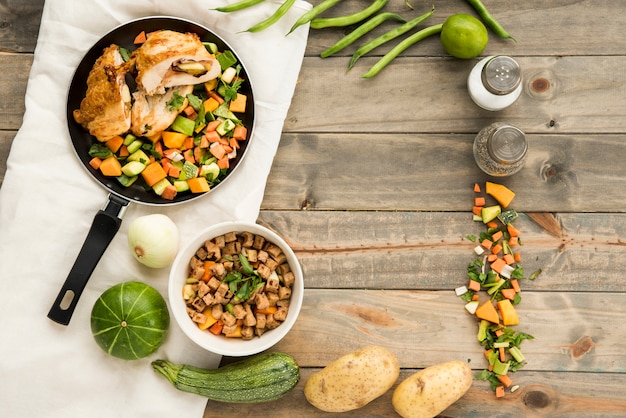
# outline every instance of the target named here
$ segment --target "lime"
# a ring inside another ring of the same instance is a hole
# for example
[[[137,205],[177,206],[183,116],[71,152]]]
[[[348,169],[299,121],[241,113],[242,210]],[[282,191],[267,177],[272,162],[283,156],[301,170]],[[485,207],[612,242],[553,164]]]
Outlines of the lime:
[[[137,282],[125,282],[114,286],[105,291],[95,303],[91,315],[91,327],[93,335],[97,343],[104,351],[113,356],[128,360],[143,358],[157,350],[165,340],[170,321],[168,309],[165,301],[157,290],[143,283]]]
[[[471,15],[463,14],[455,14],[448,17],[443,25],[440,37],[443,46],[447,53],[457,58],[468,59],[474,58],[480,55],[488,43],[488,36],[487,29],[481,21]]]

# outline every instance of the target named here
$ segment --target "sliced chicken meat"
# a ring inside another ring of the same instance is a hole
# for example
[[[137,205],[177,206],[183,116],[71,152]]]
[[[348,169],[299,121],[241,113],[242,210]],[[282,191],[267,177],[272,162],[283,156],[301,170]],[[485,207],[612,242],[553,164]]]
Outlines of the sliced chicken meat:
[[[221,68],[219,62],[209,53],[197,35],[193,33],[183,33],[167,30],[163,30],[150,33],[144,44],[134,52],[133,57],[136,66],[137,74],[136,80],[139,87],[144,90],[147,95],[164,94],[166,88],[184,85],[192,85],[206,82],[216,78],[221,74]]]
[[[152,137],[161,133],[172,124],[182,108],[186,105],[187,99],[181,104],[177,106],[173,104],[176,100],[176,96],[178,95],[184,98],[193,91],[193,85],[188,85],[169,88],[164,94],[157,94],[149,95],[143,90],[139,90],[133,93],[134,103],[132,109],[132,121],[131,130],[134,135],[139,136]]]
[[[100,141],[103,142],[115,136],[120,135],[128,131],[131,124],[131,96],[124,77],[131,67],[124,62],[117,45],[112,45],[104,49],[103,54],[98,58],[88,76],[86,96],[81,102],[80,108],[73,111],[74,119]]]

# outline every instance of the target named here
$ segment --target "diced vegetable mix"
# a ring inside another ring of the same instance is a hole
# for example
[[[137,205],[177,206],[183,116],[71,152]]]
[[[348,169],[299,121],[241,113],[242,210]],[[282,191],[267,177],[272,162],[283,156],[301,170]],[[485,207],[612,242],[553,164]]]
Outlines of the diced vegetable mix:
[[[241,66],[230,50],[220,51],[214,43],[203,43],[208,51],[214,55],[222,68],[221,76],[211,81],[194,86],[193,92],[184,97],[176,92],[167,105],[170,110],[178,108],[180,112],[170,127],[158,137],[137,137],[130,133],[112,138],[103,143],[95,140],[89,151],[91,167],[109,177],[115,177],[125,188],[139,181],[145,188],[168,200],[172,200],[180,193],[204,193],[223,180],[230,167],[230,161],[236,157],[241,141],[248,140],[248,130],[238,115],[245,114],[247,107],[247,96],[238,91],[246,81],[240,77]],[[131,51],[124,50],[122,56],[128,59]],[[136,38],[141,41],[141,34]]]
[[[477,378],[489,381],[497,397],[505,396],[505,389],[512,391],[517,389],[509,375],[525,365],[525,358],[520,349],[521,343],[527,339],[533,339],[534,336],[509,328],[519,324],[519,317],[515,307],[522,301],[520,281],[526,278],[521,263],[521,254],[519,249],[522,244],[519,231],[512,223],[518,218],[518,214],[514,209],[501,210],[510,204],[515,194],[505,186],[488,182],[485,192],[499,203],[486,207],[487,201],[479,184],[474,185],[475,198],[472,211],[474,220],[484,223],[487,229],[478,236],[465,236],[471,241],[479,243],[474,248],[476,257],[468,266],[467,275],[469,280],[468,284],[455,289],[456,294],[464,301],[466,310],[476,317],[478,325],[477,341],[484,347],[488,368],[478,374]],[[532,274],[529,279],[534,280],[541,271]]]
[[[186,303],[189,316],[202,330],[207,330],[215,335],[240,338],[249,340],[279,326],[286,319],[295,278],[284,253],[278,246],[261,236],[246,231],[228,233],[206,242],[190,260],[189,275],[182,296]]]

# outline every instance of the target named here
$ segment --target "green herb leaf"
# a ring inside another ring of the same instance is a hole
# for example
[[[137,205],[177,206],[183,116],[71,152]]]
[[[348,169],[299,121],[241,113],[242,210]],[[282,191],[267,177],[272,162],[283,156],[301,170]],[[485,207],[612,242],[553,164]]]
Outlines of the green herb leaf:
[[[181,96],[178,92],[174,92],[173,97],[166,103],[168,110],[173,111],[174,111],[180,108],[184,103],[185,97]]]
[[[88,152],[88,154],[92,157],[97,157],[103,159],[107,158],[113,155],[113,154],[109,148],[105,145],[100,143],[96,143],[91,146]]]

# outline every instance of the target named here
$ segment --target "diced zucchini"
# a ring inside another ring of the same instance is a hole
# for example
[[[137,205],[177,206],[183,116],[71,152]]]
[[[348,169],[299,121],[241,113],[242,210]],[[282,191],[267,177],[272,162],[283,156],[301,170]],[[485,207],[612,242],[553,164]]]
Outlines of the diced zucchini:
[[[207,165],[202,165],[200,169],[199,176],[205,177],[210,181],[217,179],[220,173],[220,169],[218,165],[216,163],[212,163]]]
[[[116,178],[121,185],[125,187],[129,187],[136,181],[138,177],[134,176],[130,177],[124,174],[120,176],[116,177]]]
[[[122,171],[126,176],[131,177],[139,175],[146,167],[147,166],[143,163],[139,161],[129,161],[122,167]]]
[[[494,206],[489,206],[482,208],[481,215],[483,223],[487,224],[489,222],[493,220],[501,213],[501,209],[500,205],[492,205]]]
[[[199,168],[195,165],[187,161],[185,161],[181,172],[185,174],[185,179],[191,179],[197,177],[198,175]]]
[[[517,212],[513,209],[509,209],[500,213],[497,217],[504,225],[507,225],[511,223],[516,220],[519,216]]]
[[[127,147],[128,150],[131,154],[142,148],[143,144],[144,144],[142,140],[136,139],[130,143]]]
[[[139,162],[144,164],[148,164],[149,160],[149,158],[145,153],[143,150],[139,149],[132,153],[127,157],[127,161],[134,161]]]
[[[237,74],[237,71],[233,66],[226,68],[223,72],[221,77],[222,81],[228,84],[231,84]]]
[[[236,126],[236,125],[233,121],[229,119],[225,119],[216,129],[216,130],[220,135],[221,136],[226,136],[227,133],[233,130]]]
[[[175,180],[173,184],[177,191],[178,192],[184,192],[189,190],[189,186],[186,180]]]
[[[218,106],[218,108],[213,111],[214,116],[220,117],[225,119],[229,119],[234,121],[238,121],[239,120],[235,115],[235,114],[230,111],[227,103],[223,103]]]
[[[153,185],[152,188],[155,193],[160,196],[162,195],[165,188],[171,185],[170,181],[166,178],[164,178]]]
[[[127,147],[137,139],[133,134],[127,134],[124,139],[123,144],[127,146]]]
[[[189,136],[193,136],[194,133],[195,123],[194,121],[185,117],[181,115],[178,115],[172,124],[171,129],[177,132],[183,133]]]
[[[217,45],[215,43],[209,42],[202,42],[206,49],[212,54],[216,54],[218,51],[219,50]]]

